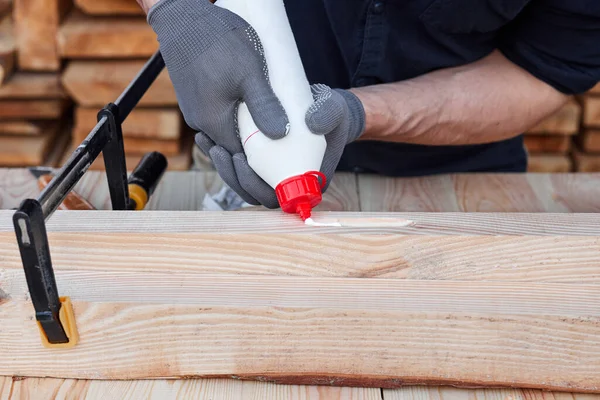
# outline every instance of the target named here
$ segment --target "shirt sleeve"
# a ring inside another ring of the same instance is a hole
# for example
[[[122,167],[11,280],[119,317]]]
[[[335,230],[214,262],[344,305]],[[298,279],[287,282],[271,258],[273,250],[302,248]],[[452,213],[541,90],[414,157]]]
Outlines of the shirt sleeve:
[[[600,81],[600,0],[533,0],[514,21],[505,27],[500,37],[499,50],[510,60],[559,91],[568,95],[584,93]]]

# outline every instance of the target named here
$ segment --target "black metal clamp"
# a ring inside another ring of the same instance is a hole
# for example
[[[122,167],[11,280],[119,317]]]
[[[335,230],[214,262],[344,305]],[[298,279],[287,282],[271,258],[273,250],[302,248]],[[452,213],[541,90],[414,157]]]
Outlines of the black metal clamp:
[[[126,210],[143,209],[167,167],[167,161],[162,154],[155,152],[147,154],[140,162],[128,179],[123,142],[122,124],[133,109],[164,68],[164,62],[160,52],[156,52],[148,61],[116,101],[108,104],[98,113],[97,124],[87,137],[78,147],[37,199],[27,199],[23,201],[13,217],[15,231],[28,286],[43,344],[48,347],[72,347],[78,342],[78,336],[72,307],[69,297],[59,297],[53,269],[45,223],[59,206],[96,159],[102,151],[113,210]],[[130,190],[136,194],[130,198]]]

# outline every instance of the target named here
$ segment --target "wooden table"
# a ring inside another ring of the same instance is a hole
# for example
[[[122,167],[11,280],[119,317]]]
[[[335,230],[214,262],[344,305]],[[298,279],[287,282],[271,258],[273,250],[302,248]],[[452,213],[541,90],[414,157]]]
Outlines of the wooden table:
[[[510,174],[448,175],[423,178],[398,179],[348,174],[338,174],[318,209],[336,211],[514,212],[598,212],[600,208],[600,174]],[[220,379],[155,380],[139,381],[108,381],[61,379],[0,377],[0,399],[42,399],[67,398],[120,399],[154,398],[159,399],[183,398],[222,399],[381,399],[391,400],[420,399],[460,400],[481,399],[515,400],[520,399],[600,399],[600,395],[561,393],[522,389],[462,389],[447,387],[426,387],[410,386],[393,390],[371,388],[283,385],[261,382]],[[147,209],[162,210],[202,210],[204,195],[218,193],[223,184],[214,172],[175,172],[166,174],[149,204]],[[16,208],[22,199],[36,196],[38,192],[36,179],[25,169],[0,170],[0,209]],[[76,187],[77,191],[99,209],[109,209],[110,203],[106,183],[100,172],[89,172]]]

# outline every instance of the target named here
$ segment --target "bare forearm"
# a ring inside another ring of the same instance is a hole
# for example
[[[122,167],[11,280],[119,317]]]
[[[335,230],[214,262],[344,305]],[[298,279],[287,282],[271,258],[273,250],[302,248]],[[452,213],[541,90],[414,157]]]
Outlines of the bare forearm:
[[[352,89],[362,102],[366,113],[366,128],[361,140],[375,140],[430,145],[454,145],[488,143],[513,137],[529,129],[563,105],[568,97],[516,66],[499,53],[495,53],[473,64],[434,72],[402,82]]]

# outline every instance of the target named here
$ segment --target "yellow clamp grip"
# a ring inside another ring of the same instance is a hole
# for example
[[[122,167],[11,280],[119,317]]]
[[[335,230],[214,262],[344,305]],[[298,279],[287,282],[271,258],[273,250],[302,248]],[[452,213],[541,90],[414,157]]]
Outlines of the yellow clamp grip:
[[[49,342],[39,321],[36,322],[40,331],[41,339],[43,346],[47,348],[72,348],[78,343],[79,337],[75,321],[75,317],[71,301],[69,297],[59,297],[59,301],[61,302],[61,307],[59,313],[59,319],[70,342],[54,344]]]
[[[129,192],[129,197],[135,202],[136,206],[135,210],[143,210],[148,202],[148,194],[144,188],[136,184],[128,184]]]

